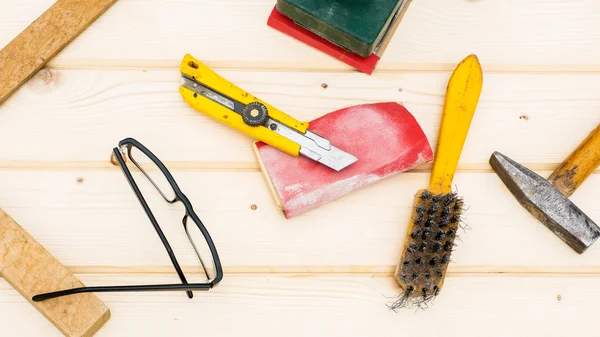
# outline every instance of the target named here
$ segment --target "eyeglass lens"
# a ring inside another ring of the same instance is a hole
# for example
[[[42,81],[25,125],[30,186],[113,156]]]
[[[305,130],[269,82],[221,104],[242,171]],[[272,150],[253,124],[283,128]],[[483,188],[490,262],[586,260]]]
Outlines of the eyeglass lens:
[[[184,249],[178,245],[174,245],[173,249],[177,252],[177,259],[186,264],[191,263],[195,266],[200,262],[199,268],[192,268],[190,273],[186,272],[186,277],[189,283],[197,283],[208,282],[216,277],[215,264],[208,244],[196,221],[186,213],[179,226],[183,226],[189,244],[183,244]],[[168,202],[173,203],[177,198],[175,191],[165,175],[160,169],[154,161],[141,150],[133,145],[128,153],[133,165],[129,165],[132,170],[132,174],[139,185],[143,185],[143,177],[147,178],[163,197]],[[171,226],[170,221],[163,223],[163,219],[157,219],[157,220],[165,232],[173,232],[171,228],[163,228],[166,226]],[[138,186],[144,191],[143,186]],[[139,172],[134,169],[137,168]]]

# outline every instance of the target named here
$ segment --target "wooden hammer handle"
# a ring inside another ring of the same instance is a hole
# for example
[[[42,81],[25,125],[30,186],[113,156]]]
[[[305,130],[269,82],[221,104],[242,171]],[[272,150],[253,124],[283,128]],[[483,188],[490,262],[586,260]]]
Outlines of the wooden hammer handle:
[[[549,177],[548,181],[554,185],[561,193],[567,197],[571,196],[573,193],[587,178],[600,164],[600,123],[588,136],[569,156]]]

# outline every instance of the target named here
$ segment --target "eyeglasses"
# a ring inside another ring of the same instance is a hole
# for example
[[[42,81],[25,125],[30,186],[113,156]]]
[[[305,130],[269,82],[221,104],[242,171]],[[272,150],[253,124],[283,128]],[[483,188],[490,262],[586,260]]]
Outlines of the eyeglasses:
[[[132,292],[155,291],[185,291],[190,299],[194,296],[192,290],[209,290],[218,284],[223,279],[223,273],[218,254],[213,241],[204,225],[195,212],[188,198],[183,193],[166,167],[153,153],[135,139],[127,138],[119,142],[118,147],[113,148],[113,162],[119,165],[163,244],[176,271],[182,283],[178,284],[111,286],[81,287],[36,295],[31,299],[35,301],[42,301],[53,298],[81,293],[94,292]],[[184,230],[202,266],[206,281],[199,283],[188,283],[188,282],[168,241],[140,190],[131,172],[126,163],[127,156],[131,161],[159,192],[166,202],[173,204],[180,202],[185,207],[185,214],[182,220]],[[212,258],[213,265],[212,269],[207,268],[198,248],[198,238],[206,244]],[[188,227],[189,219],[193,224]]]

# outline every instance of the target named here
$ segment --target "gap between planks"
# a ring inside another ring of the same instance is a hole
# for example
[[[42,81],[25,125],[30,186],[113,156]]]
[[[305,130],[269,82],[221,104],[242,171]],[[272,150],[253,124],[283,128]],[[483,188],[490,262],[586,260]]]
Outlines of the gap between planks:
[[[102,59],[87,59],[83,60],[59,58],[48,63],[47,67],[52,68],[70,70],[150,70],[179,69],[181,60],[150,60]],[[216,70],[234,70],[276,72],[316,72],[339,73],[361,73],[355,69],[343,65],[339,67],[321,66],[325,63],[272,62],[252,61],[234,61],[204,60],[207,66]],[[548,74],[573,73],[600,73],[600,65],[578,65],[568,64],[546,65],[489,64],[483,63],[484,73],[509,74],[541,73]],[[456,68],[456,64],[450,63],[387,63],[383,66],[376,67],[374,74],[382,74],[412,72],[451,72]]]
[[[451,266],[448,272],[448,276],[453,277],[486,276],[498,276],[502,275],[509,276],[571,276],[576,275],[581,276],[600,277],[600,266],[501,266],[469,265]],[[223,271],[227,274],[286,274],[296,276],[327,275],[347,275],[366,274],[374,276],[391,277],[396,266],[289,266],[225,266]],[[76,274],[170,274],[174,273],[172,266],[147,266],[141,267],[129,266],[68,266],[69,270]],[[202,273],[201,268],[196,266],[181,266],[186,273]]]
[[[8,171],[19,170],[38,171],[85,170],[98,170],[113,169],[116,167],[109,161],[6,161],[0,161],[0,170]],[[260,167],[257,162],[202,162],[196,161],[184,162],[168,161],[163,163],[168,167],[170,171],[187,171],[210,172],[214,171],[221,172],[260,172]],[[494,172],[488,163],[466,163],[458,165],[457,171],[471,173],[490,173]],[[533,171],[553,171],[561,163],[519,163]],[[428,163],[419,166],[407,172],[421,173],[431,171],[432,163]],[[600,174],[600,169],[596,169],[592,174]]]

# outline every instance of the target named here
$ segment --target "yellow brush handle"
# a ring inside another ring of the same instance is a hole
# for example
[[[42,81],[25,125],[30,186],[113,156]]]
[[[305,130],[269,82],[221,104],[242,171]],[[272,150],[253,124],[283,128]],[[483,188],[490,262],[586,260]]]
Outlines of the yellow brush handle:
[[[457,66],[450,79],[448,84],[443,113],[429,188],[433,193],[448,193],[452,191],[452,182],[456,169],[480,95],[482,88],[483,77],[480,63],[476,55],[469,55]]]
[[[263,126],[250,126],[245,123],[241,115],[220,104],[208,98],[198,94],[180,85],[179,90],[185,101],[197,110],[202,112],[227,125],[293,156],[299,156],[300,145],[282,136]],[[266,106],[269,116],[285,125],[302,133],[307,131],[308,123],[299,121],[236,86],[216,73],[193,57],[187,54],[182,61],[180,68],[181,74],[194,79],[217,92],[245,105],[255,102],[260,102]]]

